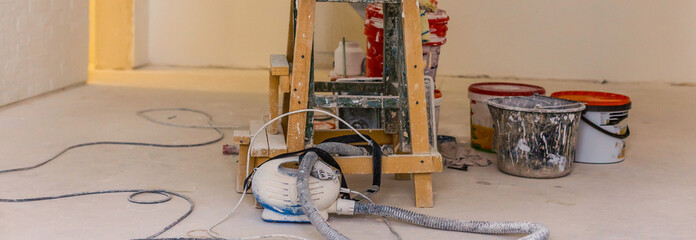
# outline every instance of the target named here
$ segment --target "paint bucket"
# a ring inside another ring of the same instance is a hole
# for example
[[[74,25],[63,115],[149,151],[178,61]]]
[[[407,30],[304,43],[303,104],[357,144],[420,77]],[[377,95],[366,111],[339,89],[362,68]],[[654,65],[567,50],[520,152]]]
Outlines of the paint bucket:
[[[366,8],[365,27],[364,32],[367,41],[366,46],[366,77],[382,77],[383,73],[383,13],[381,4],[371,4]]]
[[[565,176],[572,172],[579,124],[585,106],[583,103],[569,100],[540,96],[527,96],[525,97],[505,97],[489,99],[487,102],[494,121],[495,134],[494,139],[494,147],[497,153],[497,166],[503,172],[517,176],[536,178],[553,178]]]
[[[625,158],[625,144],[624,139],[630,135],[630,131],[627,124],[621,124],[622,121],[628,117],[628,112],[631,107],[631,101],[629,97],[624,95],[612,93],[585,91],[564,91],[552,93],[551,97],[566,99],[583,102],[587,105],[580,124],[576,157],[574,161],[582,163],[596,163],[601,164],[622,162]]]
[[[439,129],[439,118],[440,108],[442,104],[443,100],[443,96],[440,90],[439,89],[435,89],[434,92],[434,101],[435,113],[434,117],[435,121],[435,129],[437,133]]]
[[[468,96],[470,100],[471,144],[472,148],[481,151],[495,153],[493,146],[494,129],[493,128],[493,121],[487,105],[486,101],[493,98],[508,96],[531,96],[536,94],[541,95],[545,95],[545,89],[539,86],[514,83],[492,82],[486,82],[469,85]]]
[[[383,76],[383,61],[384,43],[383,39],[384,33],[384,17],[382,4],[372,3],[366,8],[365,27],[364,32],[367,42],[365,67],[366,77],[379,77]],[[441,45],[445,44],[447,40],[446,35],[448,28],[449,17],[445,10],[439,9],[435,11],[427,13],[429,26],[430,40],[423,43],[423,55],[424,59],[427,63],[425,70],[425,75],[435,79],[436,75]]]

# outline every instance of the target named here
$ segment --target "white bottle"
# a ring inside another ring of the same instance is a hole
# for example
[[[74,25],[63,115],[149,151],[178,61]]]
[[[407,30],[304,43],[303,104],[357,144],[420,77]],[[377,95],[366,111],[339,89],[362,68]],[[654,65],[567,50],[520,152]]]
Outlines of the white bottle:
[[[358,42],[354,42],[346,41],[345,54],[346,65],[344,65],[344,54],[343,41],[339,41],[339,45],[336,49],[334,53],[334,74],[340,76],[347,77],[354,76],[358,76],[362,75],[362,65],[364,58],[365,60],[366,54],[362,50]],[[344,66],[346,70],[344,72]]]

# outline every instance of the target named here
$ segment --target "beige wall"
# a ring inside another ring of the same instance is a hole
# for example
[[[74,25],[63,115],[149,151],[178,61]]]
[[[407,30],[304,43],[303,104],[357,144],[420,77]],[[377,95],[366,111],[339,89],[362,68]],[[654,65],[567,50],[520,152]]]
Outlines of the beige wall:
[[[146,0],[134,0],[134,12],[133,16],[134,20],[134,60],[133,64],[135,67],[145,65],[149,63],[149,7],[150,1]]]
[[[449,42],[443,47],[440,64],[440,74],[455,75],[480,75],[575,79],[606,79],[612,81],[649,81],[696,82],[696,7],[696,1],[612,0],[566,0],[562,1],[542,0],[513,1],[489,0],[440,0],[441,7],[451,14]],[[150,0],[150,33],[149,54],[153,64],[215,66],[242,68],[262,68],[268,66],[267,54],[283,53],[285,49],[287,8],[290,1],[276,0],[258,0],[252,1],[230,0]],[[320,3],[318,7],[316,48],[318,65],[329,66],[331,54],[341,36],[364,42],[361,19],[348,5]]]
[[[88,0],[55,0],[50,2],[42,0],[5,0],[0,2],[0,105],[4,105],[87,80],[88,56],[88,30],[89,26],[88,15]]]
[[[256,0],[252,1],[230,0],[150,0],[150,17],[149,56],[152,63],[161,65],[206,66],[242,68],[268,68],[268,54],[285,53],[290,1],[284,0]],[[358,41],[364,45],[364,37],[362,33],[362,19],[346,4],[336,4],[318,3],[317,8],[317,18],[316,61],[318,65],[329,66],[333,58],[332,54],[339,40],[345,35],[347,40]]]

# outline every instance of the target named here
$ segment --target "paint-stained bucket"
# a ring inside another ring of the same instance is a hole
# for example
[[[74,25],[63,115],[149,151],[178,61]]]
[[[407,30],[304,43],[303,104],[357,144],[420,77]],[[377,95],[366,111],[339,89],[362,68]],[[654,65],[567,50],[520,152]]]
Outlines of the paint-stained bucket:
[[[507,97],[495,98],[487,100],[495,129],[494,142],[494,147],[497,153],[497,165],[500,170],[512,175],[535,178],[552,178],[566,176],[572,171],[579,125],[582,113],[585,108],[583,103],[569,100],[539,96],[528,96],[526,97]]]
[[[382,77],[384,69],[383,63],[384,49],[384,12],[381,3],[371,3],[366,9],[364,33],[366,37],[366,77]],[[447,42],[446,36],[448,29],[447,25],[450,19],[446,12],[440,8],[435,11],[427,13],[429,28],[430,39],[423,43],[423,57],[426,62],[425,71],[425,75],[431,77],[436,81],[436,76],[441,46]]]
[[[629,97],[624,95],[612,93],[585,91],[563,91],[553,93],[551,97],[573,100],[586,103],[586,109],[583,115],[582,122],[580,123],[577,150],[575,161],[583,163],[617,163],[625,160],[625,144],[624,139],[628,137],[630,133],[628,125],[620,123],[628,117],[628,112],[631,107],[631,101]]]
[[[507,96],[520,96],[545,95],[545,89],[539,86],[515,83],[493,82],[485,82],[470,85],[468,91],[468,96],[470,100],[471,144],[472,148],[481,151],[494,153],[493,144],[494,131],[493,126],[493,121],[486,102],[488,99]]]

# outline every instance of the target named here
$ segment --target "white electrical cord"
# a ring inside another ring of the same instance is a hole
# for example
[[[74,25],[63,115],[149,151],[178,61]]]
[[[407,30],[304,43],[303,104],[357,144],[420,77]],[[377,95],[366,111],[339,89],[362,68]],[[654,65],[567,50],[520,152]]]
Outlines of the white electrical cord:
[[[315,109],[303,109],[286,113],[285,113],[269,121],[263,125],[260,129],[256,131],[251,140],[249,144],[249,150],[246,157],[247,161],[246,170],[246,175],[244,176],[249,176],[249,171],[251,155],[251,150],[255,140],[258,135],[268,126],[278,120],[284,117],[294,114],[306,112],[318,112],[326,114],[342,122],[358,135],[364,140],[369,143],[371,143],[371,141],[363,135],[356,129],[347,122],[334,114],[323,110]],[[239,200],[230,212],[229,212],[222,218],[207,230],[209,236],[216,238],[221,237],[213,231],[214,228],[223,222],[233,214],[237,209],[240,205],[244,198],[246,194],[247,189],[247,185],[245,185],[242,192],[242,195]],[[307,240],[304,238],[290,235],[276,234],[268,235],[258,236],[247,238],[241,238],[244,239],[254,239],[274,237],[284,237],[289,238]]]

